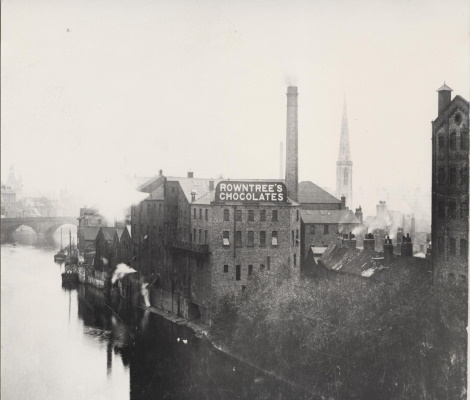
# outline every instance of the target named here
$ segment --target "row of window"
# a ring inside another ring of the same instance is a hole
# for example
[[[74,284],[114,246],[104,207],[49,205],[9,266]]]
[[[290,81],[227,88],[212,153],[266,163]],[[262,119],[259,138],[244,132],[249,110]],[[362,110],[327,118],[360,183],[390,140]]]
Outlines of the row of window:
[[[164,204],[160,203],[158,205],[158,212],[161,216],[163,213],[163,205]],[[137,217],[137,210],[138,206],[133,206],[132,208],[132,212],[133,216]],[[147,202],[147,214],[150,214],[151,210],[151,203],[149,202]],[[153,206],[153,212],[156,213],[157,209],[157,204],[156,202],[152,202]],[[141,203],[141,211],[143,207],[143,203]]]
[[[255,247],[255,231],[247,231],[247,238],[246,247]],[[234,240],[235,244],[235,247],[243,247],[243,235],[242,231],[236,231]],[[259,231],[259,247],[266,247],[267,241],[267,231]],[[271,240],[270,242],[271,246],[277,247],[279,244],[278,231],[271,231]],[[230,247],[230,231],[223,231],[223,246]],[[292,241],[294,246],[296,237],[297,241],[297,246],[299,242],[299,236],[298,231],[296,231],[296,235],[292,230]]]
[[[460,168],[460,180],[459,184],[460,186],[464,186],[468,184],[468,168],[466,167],[462,167],[464,168]],[[449,169],[449,183],[452,187],[457,185],[457,168],[453,167]],[[445,169],[442,167],[438,169],[438,184],[441,185],[445,185],[446,183],[446,173]]]
[[[468,133],[464,131],[463,130],[460,134],[460,149],[463,150],[467,150],[468,148]],[[457,136],[456,132],[451,132],[449,136],[449,149],[452,150],[457,150]],[[445,140],[444,135],[440,134],[439,136],[438,134],[438,147],[439,151],[444,151],[445,149]]]
[[[462,238],[461,240],[460,238],[460,249],[459,253],[461,257],[467,258],[468,248],[468,243],[466,239]],[[457,255],[456,247],[457,241],[455,238],[450,237],[449,240],[449,254],[452,255]],[[444,237],[438,237],[438,253],[443,254],[444,254],[445,250],[445,242]]]
[[[314,225],[309,225],[309,230],[310,234],[314,234],[318,233],[319,234],[321,232],[319,231],[317,232],[316,226]],[[329,225],[327,224],[323,224],[323,230],[322,228],[323,234],[329,234]]]
[[[449,217],[453,219],[457,219],[458,217],[457,203],[455,202],[451,201],[447,204],[449,204]],[[440,219],[444,219],[446,215],[446,206],[444,201],[439,201],[438,204],[438,216]],[[468,216],[468,203],[469,202],[465,201],[460,203],[460,218],[467,218]]]
[[[235,278],[237,281],[241,280],[242,270],[242,266],[240,265],[236,265],[235,268]],[[248,267],[247,272],[247,276],[249,277],[253,275],[253,269],[254,271],[253,265],[249,264]],[[272,268],[271,267],[270,256],[267,256],[267,262],[266,267],[268,271]],[[223,272],[225,273],[229,273],[229,265],[224,265],[223,268]],[[259,269],[260,272],[263,272],[265,269],[265,264],[260,264]],[[294,254],[294,256],[293,261],[295,267],[297,264],[296,254]]]
[[[197,220],[199,215],[199,220],[203,220],[203,214],[204,216],[204,220],[208,222],[208,209],[204,209],[199,209],[199,213],[195,207],[193,210],[193,219]],[[235,210],[235,221],[243,221],[243,210]],[[255,221],[255,210],[248,210],[247,221]],[[266,210],[259,210],[259,221],[266,221],[267,219]],[[230,221],[230,209],[224,209],[223,214],[223,221]],[[271,210],[271,221],[278,222],[278,210]],[[299,210],[296,210],[296,220],[299,221],[300,217]]]

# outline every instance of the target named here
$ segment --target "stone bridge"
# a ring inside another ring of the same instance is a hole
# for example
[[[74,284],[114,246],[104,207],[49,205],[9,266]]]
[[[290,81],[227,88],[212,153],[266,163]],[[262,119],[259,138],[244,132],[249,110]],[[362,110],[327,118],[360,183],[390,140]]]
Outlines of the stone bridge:
[[[22,225],[27,226],[33,229],[37,235],[37,244],[54,244],[53,236],[55,231],[62,225],[67,224],[77,225],[77,217],[66,217],[37,217],[15,218],[2,218],[0,223],[1,229],[1,243],[12,241],[14,232]]]

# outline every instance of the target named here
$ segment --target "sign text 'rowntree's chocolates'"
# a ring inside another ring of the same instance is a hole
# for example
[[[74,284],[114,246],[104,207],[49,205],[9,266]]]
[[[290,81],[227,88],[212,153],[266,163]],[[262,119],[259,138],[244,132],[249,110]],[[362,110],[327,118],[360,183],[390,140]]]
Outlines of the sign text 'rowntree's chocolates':
[[[254,202],[287,202],[287,189],[283,182],[261,182],[227,181],[220,181],[216,188],[215,201],[231,201]]]

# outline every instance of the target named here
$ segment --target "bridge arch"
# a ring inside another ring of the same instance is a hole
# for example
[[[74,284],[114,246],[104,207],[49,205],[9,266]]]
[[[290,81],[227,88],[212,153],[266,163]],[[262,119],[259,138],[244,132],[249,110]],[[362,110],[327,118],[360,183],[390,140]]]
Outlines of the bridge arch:
[[[71,225],[75,227],[75,230],[77,226],[68,222],[61,222],[53,225],[52,225],[45,230],[44,235],[47,243],[52,245],[53,243],[54,245],[54,235],[57,230],[62,227]],[[72,234],[76,237],[76,231]],[[65,244],[68,244],[68,240],[67,243]]]

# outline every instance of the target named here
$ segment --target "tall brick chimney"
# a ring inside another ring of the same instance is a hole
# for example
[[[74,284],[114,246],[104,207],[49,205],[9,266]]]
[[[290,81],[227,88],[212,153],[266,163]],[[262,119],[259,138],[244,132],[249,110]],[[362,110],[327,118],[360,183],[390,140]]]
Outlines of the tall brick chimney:
[[[409,232],[406,237],[404,235],[401,245],[401,256],[411,257],[413,254],[413,249],[412,240],[409,234]]]
[[[364,250],[369,251],[375,251],[375,239],[373,234],[371,233],[367,233],[363,241],[363,246]]]
[[[293,86],[289,86],[287,89],[287,112],[286,135],[286,170],[285,172],[288,195],[293,201],[298,201],[298,96],[297,87]]]
[[[341,208],[342,210],[346,209],[346,198],[345,196],[341,196]]]
[[[358,220],[362,225],[363,221],[363,214],[361,206],[358,207],[360,208],[356,208],[355,215]]]
[[[447,106],[451,101],[451,95],[452,89],[445,84],[445,81],[443,86],[442,86],[437,90],[438,94],[438,115],[442,114],[441,113]]]
[[[188,179],[189,178],[193,178],[194,177],[194,173],[191,171],[190,170],[187,174]]]
[[[390,237],[388,235],[385,239],[383,250],[384,254],[384,264],[387,265],[391,264],[393,260],[393,246],[392,239],[388,238]]]

